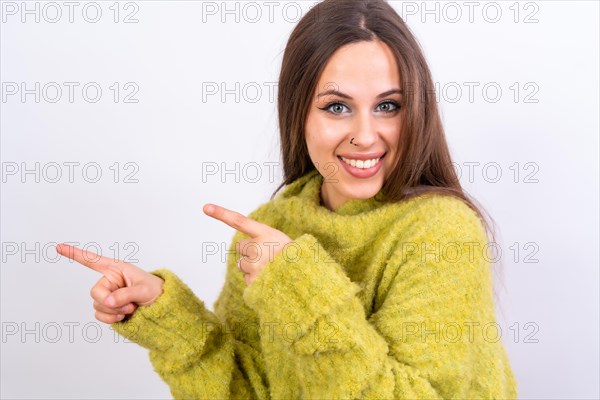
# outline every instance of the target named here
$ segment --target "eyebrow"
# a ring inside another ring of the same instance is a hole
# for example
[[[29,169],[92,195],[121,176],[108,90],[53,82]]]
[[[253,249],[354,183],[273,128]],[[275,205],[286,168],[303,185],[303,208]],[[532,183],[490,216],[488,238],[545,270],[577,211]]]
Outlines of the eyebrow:
[[[332,89],[330,89],[319,94],[317,97],[320,97],[328,95],[336,95],[343,98],[348,99],[352,99],[352,97],[342,92]],[[382,93],[376,96],[378,98],[382,98],[396,93],[403,94],[403,92],[401,89],[395,88]]]

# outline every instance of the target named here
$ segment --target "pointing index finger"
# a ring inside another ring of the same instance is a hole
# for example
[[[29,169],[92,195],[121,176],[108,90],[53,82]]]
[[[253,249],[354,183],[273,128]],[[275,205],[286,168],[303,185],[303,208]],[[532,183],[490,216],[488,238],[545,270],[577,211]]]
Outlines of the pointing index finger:
[[[109,266],[113,261],[109,259],[98,255],[92,252],[85,250],[85,251],[76,247],[60,243],[55,247],[58,253],[100,273],[103,273],[107,271]]]
[[[203,211],[209,216],[221,221],[233,228],[246,234],[253,238],[258,237],[268,226],[245,216],[239,213],[214,204],[208,203],[203,207]]]

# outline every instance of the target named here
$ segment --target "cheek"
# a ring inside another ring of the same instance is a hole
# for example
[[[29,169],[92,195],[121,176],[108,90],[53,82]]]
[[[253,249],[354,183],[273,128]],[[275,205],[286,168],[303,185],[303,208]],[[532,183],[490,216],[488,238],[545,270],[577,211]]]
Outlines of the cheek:
[[[309,154],[311,157],[314,156],[315,152],[318,147],[318,137],[315,133],[314,129],[311,127],[307,125],[305,129],[305,139]]]
[[[383,138],[390,148],[394,150],[397,149],[400,140],[401,130],[402,126],[401,121],[395,120],[396,121],[391,121],[389,125],[387,125],[383,131],[382,136]]]
[[[343,141],[345,133],[349,129],[340,121],[336,121],[326,118],[317,118],[314,122],[313,126],[315,137],[321,147],[327,148],[336,147]]]
[[[331,148],[337,146],[340,138],[340,127],[325,118],[315,115],[307,119],[305,130],[306,139],[309,147],[315,152],[327,152],[331,150]]]
[[[305,128],[305,137],[309,158],[314,162],[322,163],[323,155],[325,145],[323,142],[321,133],[318,127],[314,124],[307,124]]]
[[[318,138],[319,134],[318,118],[313,111],[310,111],[307,117],[305,127],[305,136],[307,141],[315,142]]]

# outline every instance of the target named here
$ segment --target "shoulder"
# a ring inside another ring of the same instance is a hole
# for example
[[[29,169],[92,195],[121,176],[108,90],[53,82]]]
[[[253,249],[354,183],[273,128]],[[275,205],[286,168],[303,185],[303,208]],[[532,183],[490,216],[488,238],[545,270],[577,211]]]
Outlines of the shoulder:
[[[489,269],[483,268],[489,264],[487,253],[487,236],[484,226],[476,212],[461,199],[450,195],[424,194],[390,205],[390,210],[394,210],[395,216],[386,240],[390,240],[390,247],[385,259],[380,283],[377,291],[376,310],[380,307],[388,296],[401,296],[403,292],[409,293],[415,298],[432,295],[447,287],[478,288],[489,284]]]
[[[471,240],[486,241],[485,227],[477,212],[470,207],[464,200],[450,195],[428,194],[423,194],[397,203],[390,204],[386,211],[394,215],[394,223],[407,234],[420,235],[426,235],[440,240],[452,238],[454,240]]]

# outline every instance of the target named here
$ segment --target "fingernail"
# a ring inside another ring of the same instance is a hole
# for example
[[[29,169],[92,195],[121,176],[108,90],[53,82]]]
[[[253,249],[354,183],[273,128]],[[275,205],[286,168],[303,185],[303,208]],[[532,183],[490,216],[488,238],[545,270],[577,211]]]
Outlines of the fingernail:
[[[106,305],[113,307],[116,305],[115,299],[114,298],[109,296],[110,297],[107,297],[105,301]]]

